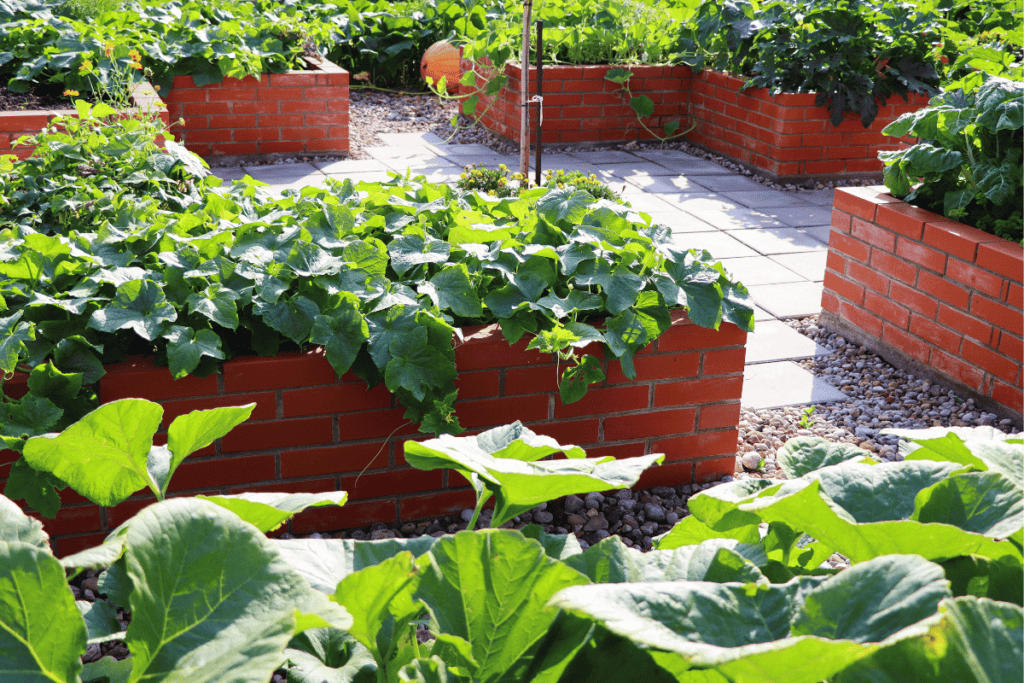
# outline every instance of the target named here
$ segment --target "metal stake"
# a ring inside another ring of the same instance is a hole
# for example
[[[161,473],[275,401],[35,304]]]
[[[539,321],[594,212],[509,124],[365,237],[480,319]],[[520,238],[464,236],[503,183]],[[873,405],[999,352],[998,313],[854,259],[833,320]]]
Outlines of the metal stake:
[[[541,183],[541,167],[543,131],[543,21],[538,19],[536,23],[537,29],[537,80],[538,112],[538,129],[536,139],[535,183],[539,186]]]

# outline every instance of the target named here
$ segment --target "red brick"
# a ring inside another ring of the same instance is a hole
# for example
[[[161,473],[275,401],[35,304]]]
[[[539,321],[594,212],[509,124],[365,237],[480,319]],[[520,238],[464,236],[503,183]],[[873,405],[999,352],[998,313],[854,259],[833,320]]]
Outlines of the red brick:
[[[981,367],[996,376],[1010,383],[1016,382],[1020,371],[1020,363],[1013,361],[990,349],[984,347],[969,339],[964,339],[961,357],[965,360]]]
[[[915,240],[921,240],[924,230],[924,223],[934,221],[942,221],[942,217],[936,214],[902,202],[887,204],[879,207],[876,216],[877,223],[906,237]]]
[[[859,306],[863,303],[865,287],[837,274],[830,270],[826,270],[824,275],[823,286],[826,291],[832,291]]]
[[[693,464],[689,462],[674,462],[649,468],[642,473],[638,482],[634,489],[639,490],[647,489],[659,486],[675,486],[692,483]]]
[[[407,469],[392,469],[385,472],[374,472],[341,478],[340,490],[348,492],[350,501],[361,500],[373,498],[392,497],[396,495],[443,489],[443,470],[425,471],[409,468]]]
[[[620,364],[616,362],[611,363],[608,372],[608,383],[618,383],[636,381],[644,381],[696,376],[699,370],[700,362],[700,353],[683,353],[636,356],[634,360],[634,367],[636,371],[636,380],[631,380],[623,374]]]
[[[876,316],[860,307],[841,300],[840,302],[838,315],[845,320],[876,337],[880,335],[882,330],[882,320]]]
[[[53,519],[44,518],[34,511],[29,511],[28,515],[42,522],[44,531],[51,536],[70,534],[95,531],[100,529],[100,523],[99,506],[88,504],[90,505],[67,506],[61,508]]]
[[[871,249],[868,245],[847,235],[834,230],[830,234],[830,249],[834,249],[860,262],[867,262],[869,258]]]
[[[950,307],[945,304],[940,304],[937,319],[947,326],[959,333],[966,335],[978,340],[984,344],[989,344],[992,339],[993,327],[987,323]]]
[[[946,275],[994,298],[999,298],[1002,292],[1003,280],[998,276],[957,259],[948,258]]]
[[[459,399],[467,399],[493,397],[498,396],[500,381],[500,373],[496,370],[488,371],[468,372],[460,371],[455,383],[459,391]],[[551,369],[552,375],[555,370]]]
[[[854,217],[852,223],[852,228],[851,232],[852,236],[877,248],[880,248],[888,252],[894,252],[896,239],[895,235],[891,232],[873,223],[864,220],[858,217]]]
[[[589,448],[586,452],[588,457],[595,458],[611,457],[618,459],[638,457],[646,454],[646,441],[637,441],[612,445]]]
[[[653,411],[638,415],[628,415],[604,418],[604,440],[608,442],[667,435],[682,434],[694,431],[696,411],[693,407],[684,409]]]
[[[362,411],[378,408],[389,408],[392,402],[392,395],[382,383],[368,390],[364,384],[344,384],[304,389],[290,390],[282,392],[283,409],[285,418],[313,415]]]
[[[1013,387],[995,380],[992,392],[992,398],[1005,406],[1009,407],[1019,413],[1024,412],[1024,393],[1018,388]]]
[[[375,522],[390,524],[396,521],[396,506],[394,500],[349,503],[344,506],[323,506],[307,509],[291,520],[292,533],[303,534],[318,532],[330,532],[346,529],[366,527]]]
[[[268,481],[275,479],[275,458],[273,454],[250,456],[235,458],[222,458],[203,461],[185,460],[175,472],[169,487],[169,491],[181,491],[214,486],[215,487],[237,484]]]
[[[182,400],[167,401],[162,404],[164,409],[163,426],[167,428],[176,417],[197,410],[209,410],[215,408],[244,405],[253,402],[257,404],[250,416],[249,421],[274,419],[277,413],[277,402],[276,395],[270,391],[262,393],[244,394],[228,396],[220,396],[205,398],[190,398]]]
[[[207,98],[208,102],[218,102],[251,101],[256,98],[256,88],[251,87],[247,88],[216,89],[208,91]]]
[[[1003,240],[987,243],[979,245],[976,264],[980,267],[1000,274],[1018,282],[1024,279],[1024,250],[1019,243]]]
[[[683,405],[689,406],[704,403],[713,403],[721,401],[731,401],[739,398],[742,390],[742,375],[703,378],[696,380],[665,383],[655,385],[654,407],[663,407]],[[702,429],[707,428],[706,424],[702,425]]]
[[[341,440],[353,440],[381,438],[411,434],[416,433],[417,427],[404,417],[404,408],[370,412],[343,414],[338,417],[339,432]],[[461,406],[456,407],[461,417]]]
[[[691,460],[725,454],[735,455],[738,436],[737,429],[723,430],[676,437],[655,442],[652,447],[652,452],[666,454],[666,463],[684,460]]]
[[[250,115],[211,116],[209,120],[209,129],[240,129],[251,128],[257,125],[257,116],[253,114]]]
[[[272,358],[258,357],[246,357],[234,359],[224,365],[224,389],[228,394],[236,392],[333,384],[336,379],[335,372],[323,354],[322,349],[318,348],[311,352],[282,354]]]
[[[337,445],[324,448],[291,450],[283,452],[280,457],[282,478],[293,478],[342,473],[359,472],[365,468],[378,467],[385,467],[389,465],[389,447],[387,441],[366,443]]]
[[[231,142],[232,138],[232,131],[229,129],[207,130],[193,130],[187,130],[183,137],[189,143],[214,143]]]
[[[509,368],[505,372],[504,395],[510,395],[548,393],[557,391],[560,378],[560,370],[552,364],[544,366],[521,368]]]
[[[851,231],[852,223],[852,215],[835,208],[833,208],[831,216],[831,226],[836,229],[831,232],[837,232],[848,233]]]
[[[931,320],[915,315],[911,318],[910,331],[919,337],[934,344],[944,350],[954,354],[959,352],[962,338],[959,334],[937,324]]]
[[[900,328],[906,329],[910,319],[910,313],[905,309],[895,304],[887,298],[868,291],[864,300],[864,307],[889,322]]]
[[[745,347],[740,349],[718,350],[708,351],[704,355],[701,377],[742,373],[745,360]]]
[[[999,347],[999,351],[1005,356],[1011,359],[1024,359],[1024,344],[1020,338],[1005,332],[1000,336]]]
[[[926,271],[921,271],[917,285],[920,290],[950,304],[966,311],[970,297],[970,292],[950,282],[946,279],[937,277]]]
[[[551,364],[553,359],[550,354],[543,354],[535,350],[525,350],[529,340],[525,338],[510,347],[502,335],[498,324],[465,331],[467,332],[466,342],[455,346],[456,364],[460,370],[471,370],[492,369],[496,367],[512,367],[543,364]]]
[[[1012,282],[1009,285],[1004,301],[1015,308],[1024,308],[1024,288],[1020,283]]]
[[[599,442],[599,419],[571,420],[539,424],[529,424],[530,429],[537,433],[554,438],[559,444],[566,445],[574,444],[579,445],[593,444]]]
[[[327,111],[327,100],[284,100],[279,103],[280,113],[284,114],[299,113],[322,113]],[[345,114],[336,114],[336,116],[342,116]]]
[[[689,350],[708,349],[745,344],[747,333],[734,324],[730,323],[723,323],[717,332],[691,323],[682,324],[676,322],[657,339],[657,349],[658,353]]]
[[[213,375],[203,378],[188,376],[175,381],[166,367],[154,367],[151,360],[146,359],[109,365],[105,367],[107,373],[99,381],[99,395],[101,404],[124,398],[143,398],[154,401],[177,398],[211,396],[217,393],[217,377]]]
[[[549,399],[547,395],[531,395],[457,402],[457,413],[461,425],[466,428],[497,426],[510,423],[518,419],[524,422],[547,420]]]
[[[247,102],[237,102],[233,103],[232,108],[233,113],[238,114],[276,114],[280,112],[280,103],[276,101],[251,101]]]
[[[944,274],[946,265],[946,255],[942,252],[901,237],[897,243],[896,254],[924,268],[934,271],[939,274]]]
[[[92,534],[51,538],[51,548],[53,553],[56,557],[61,558],[101,545],[105,541],[107,534],[105,533]]]
[[[888,292],[891,281],[889,277],[859,262],[852,261],[849,263],[847,275],[853,282],[864,285],[885,296]]]
[[[902,284],[897,282],[893,282],[890,287],[890,299],[915,311],[928,318],[935,319],[937,308],[937,302],[932,298],[914,289],[907,287]]]
[[[276,128],[249,128],[247,129],[238,129],[233,131],[233,136],[236,142],[273,141],[280,139],[280,129]]]
[[[605,415],[620,412],[641,410],[649,407],[649,397],[650,391],[647,386],[624,386],[626,387],[590,388],[582,399],[569,405],[562,405],[560,397],[556,396],[555,401],[554,415],[555,419],[571,417],[594,415]]]
[[[882,340],[889,344],[898,350],[924,363],[928,363],[932,347],[917,337],[906,332],[888,323],[883,324]]]
[[[918,271],[916,267],[912,264],[897,258],[883,251],[875,250],[871,253],[870,262],[871,266],[879,271],[904,283],[913,286],[916,281]]]
[[[318,417],[258,423],[246,423],[238,426],[222,439],[222,452],[254,451],[331,443],[333,439],[332,419],[328,417]]]
[[[736,428],[739,422],[741,406],[738,400],[733,403],[708,406],[701,406],[699,410],[698,429],[703,430],[722,428]]]
[[[840,275],[845,275],[847,260],[837,252],[833,251],[829,251],[826,260],[826,268]],[[855,261],[851,261],[848,263],[856,263]]]
[[[230,495],[245,493],[328,493],[338,491],[334,476],[300,481],[289,481],[285,482],[277,480],[263,484],[248,484],[226,488],[225,492]]]
[[[979,244],[1001,239],[977,229],[954,221],[938,221],[926,224],[924,232],[924,242],[929,245],[968,262],[974,262]]]
[[[1024,321],[1020,312],[999,303],[991,301],[982,296],[973,295],[969,312],[998,327],[1008,330],[1019,336],[1024,335]]]
[[[930,366],[949,377],[977,391],[981,391],[983,386],[984,374],[982,370],[967,363],[938,349],[933,349],[929,362]]]
[[[870,221],[874,220],[877,207],[882,205],[900,201],[887,194],[884,187],[875,186],[871,187],[861,187],[837,188],[834,195],[834,208]]]
[[[449,515],[457,513],[464,509],[473,508],[476,502],[475,495],[471,488],[463,490],[448,491],[418,496],[412,496],[400,499],[399,504],[399,515],[402,522],[414,521],[438,516]]]
[[[231,114],[231,105],[226,102],[196,102],[185,106],[184,111],[190,116],[228,115]]]

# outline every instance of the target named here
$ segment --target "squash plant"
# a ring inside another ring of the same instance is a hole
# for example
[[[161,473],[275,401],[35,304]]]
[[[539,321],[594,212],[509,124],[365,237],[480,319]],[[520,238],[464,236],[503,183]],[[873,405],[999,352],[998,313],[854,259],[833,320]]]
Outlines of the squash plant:
[[[1019,680],[1024,673],[1024,611],[1021,606],[1024,494],[1020,475],[1022,440],[980,428],[903,433],[906,462],[877,464],[866,451],[817,439],[793,439],[779,456],[788,482],[736,481],[691,497],[690,513],[647,554],[625,546],[613,535],[583,552],[572,536],[548,535],[536,527],[458,532],[454,536],[368,541],[313,539],[269,541],[240,514],[201,499],[176,499],[154,503],[112,533],[103,545],[60,560],[51,557],[41,525],[0,496],[0,670],[0,681],[265,681],[280,667],[294,683],[372,681],[522,682],[601,680],[788,682],[947,681]],[[131,607],[132,620],[126,632],[89,611],[85,620],[65,583],[65,571],[106,566],[98,591],[115,605]],[[483,438],[526,462],[561,446],[514,438],[514,425],[487,436],[456,439],[449,452],[471,454]],[[87,641],[125,640],[132,657],[80,665]],[[836,549],[848,555],[853,566],[839,571],[816,566]],[[190,443],[200,443],[209,414],[182,428]]]
[[[351,370],[372,385],[383,381],[425,433],[461,432],[455,409],[457,371],[453,347],[463,326],[498,323],[510,343],[530,335],[530,347],[568,359],[561,376],[562,400],[572,403],[604,376],[603,363],[576,350],[594,343],[633,377],[633,355],[669,328],[672,308],[685,308],[694,324],[716,329],[724,320],[752,330],[752,307],[747,291],[706,254],[686,249],[667,228],[651,223],[648,216],[572,187],[534,188],[515,198],[500,198],[396,176],[384,183],[330,183],[329,189],[307,188],[274,202],[251,178],[224,188],[181,148],[160,149],[123,132],[128,124],[115,119],[85,119],[64,132],[50,128],[35,138],[43,155],[0,168],[0,348],[0,372],[33,371],[46,364],[86,400],[107,364],[130,354],[154,355],[176,377],[215,373],[218,361],[245,354],[275,355],[280,349],[319,344],[339,376]],[[22,439],[69,423],[82,414],[81,406],[48,386],[41,374],[23,401],[0,403],[8,419],[0,422],[6,446],[19,451]],[[106,174],[80,178],[67,171],[105,168]],[[47,484],[37,481],[23,490],[41,490]]]

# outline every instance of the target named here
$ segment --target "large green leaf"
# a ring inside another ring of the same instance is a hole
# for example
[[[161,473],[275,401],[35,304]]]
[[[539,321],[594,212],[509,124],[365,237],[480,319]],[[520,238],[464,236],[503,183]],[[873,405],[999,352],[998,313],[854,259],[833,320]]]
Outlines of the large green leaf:
[[[330,505],[344,506],[348,496],[346,492],[316,494],[308,493],[246,493],[235,495],[196,496],[214,503],[236,514],[243,520],[255,526],[262,532],[274,531],[290,518],[308,508]]]
[[[366,321],[359,309],[359,299],[354,295],[344,291],[340,296],[340,301],[337,308],[315,318],[310,334],[310,342],[324,346],[326,357],[339,377],[345,374],[350,368],[363,344],[369,339],[369,329]]]
[[[517,681],[517,672],[529,667],[531,650],[545,634],[557,616],[557,611],[546,609],[545,603],[562,588],[589,583],[583,575],[548,557],[539,544],[513,531],[492,529],[476,532],[460,532],[453,536],[443,537],[417,563],[423,570],[416,596],[429,606],[435,631],[457,636],[470,643],[473,659],[479,667],[473,673],[473,680],[482,683],[501,680]]]
[[[566,221],[571,224],[579,224],[588,211],[588,207],[594,203],[594,198],[588,193],[570,186],[569,187],[552,189],[548,190],[545,195],[538,200],[536,207],[538,213],[553,223],[560,221]]]
[[[4,683],[76,683],[82,667],[80,659],[86,648],[87,633],[85,624],[67,584],[63,568],[47,550],[24,542],[2,540],[0,544],[0,680]]]
[[[713,529],[702,522],[695,516],[689,515],[676,524],[670,531],[654,539],[654,547],[658,549],[672,549],[684,546],[694,546],[710,539],[725,538],[735,539],[743,543],[756,543],[760,538],[758,523],[743,525],[720,531]]]
[[[482,307],[480,299],[469,278],[468,270],[465,265],[460,263],[444,267],[441,271],[432,277],[429,281],[436,293],[438,308],[451,310],[455,315],[472,318],[479,317],[482,313]]]
[[[776,457],[780,468],[787,478],[793,479],[823,467],[858,458],[871,457],[871,453],[852,444],[834,443],[819,437],[797,437],[789,440],[778,450]]]
[[[1024,488],[1024,442],[1019,435],[1008,435],[991,427],[952,427],[946,428],[939,427],[921,430],[902,430],[896,429],[884,430],[884,434],[893,434],[903,438],[900,443],[900,451],[907,460],[925,460],[948,461],[970,466],[980,471],[989,470],[999,472],[1020,488]]]
[[[45,550],[49,549],[49,538],[40,522],[26,515],[18,506],[5,496],[0,496],[0,542],[19,542],[28,544]]]
[[[171,455],[166,476],[161,484],[161,491],[165,494],[171,477],[176,469],[186,457],[210,445],[215,441],[229,433],[232,429],[249,418],[256,404],[250,403],[243,405],[193,411],[175,418],[168,429],[168,449]]]
[[[572,457],[560,460],[531,461],[549,454],[552,447],[547,443],[538,450],[526,443],[506,446],[500,450],[487,450],[494,436],[489,432],[476,437],[454,437],[447,435],[423,442],[405,442],[405,456],[410,465],[419,469],[430,470],[442,468],[454,469],[470,479],[475,476],[497,498],[491,524],[498,526],[539,504],[565,495],[632,487],[643,471],[652,465],[661,463],[664,455],[656,454],[625,459]],[[519,425],[520,433],[533,440],[537,436]]]
[[[19,357],[24,347],[24,342],[35,339],[34,326],[29,323],[20,321],[24,313],[23,311],[18,311],[0,321],[0,371],[6,375],[14,372],[17,366]]]
[[[782,585],[767,585],[751,590],[739,583],[720,584],[689,581],[605,584],[568,588],[557,595],[548,603],[590,618],[607,629],[648,648],[669,653],[680,666],[714,670],[736,683],[814,683],[826,679],[880,648],[923,633],[940,600],[950,595],[940,567],[914,556],[886,556],[855,566],[828,580],[802,576]]]
[[[377,666],[371,653],[349,634],[338,629],[323,628],[307,631],[292,640],[286,654],[289,662],[288,673],[289,683],[376,683]]]
[[[428,551],[436,540],[431,535],[406,539],[386,539],[375,541],[358,541],[350,539],[292,539],[275,541],[286,559],[315,590],[330,594],[335,592],[340,581],[350,574],[374,566],[402,552],[409,552],[416,558]]]
[[[122,399],[101,406],[61,433],[34,437],[27,442],[24,449],[24,458],[35,469],[51,473],[97,504],[111,507],[118,504],[145,486],[159,492],[159,487],[147,470],[147,462],[154,436],[160,424],[163,410],[159,405],[142,399]]]
[[[175,499],[149,506],[136,515],[126,534],[125,567],[134,589],[130,595],[131,622],[125,639],[134,657],[132,681],[178,681],[194,683],[230,681],[266,683],[284,658],[284,649],[296,628],[296,605],[305,603],[309,587],[285,561],[275,546],[253,527],[225,509],[203,500]]]
[[[151,341],[157,338],[167,323],[173,322],[178,318],[174,308],[167,300],[160,286],[155,281],[147,280],[130,280],[118,287],[114,300],[104,307],[94,312],[89,321],[89,327],[104,332],[110,333],[123,329],[133,329],[140,337]]]
[[[443,389],[456,378],[457,372],[453,363],[441,352],[428,342],[428,330],[423,327],[416,327],[411,333],[403,335],[392,340],[389,350],[391,358],[385,369],[385,383],[389,390],[394,392],[401,388],[408,390],[418,400],[423,400],[429,390],[434,388]]]
[[[89,644],[104,642],[115,639],[120,639],[122,636],[120,623],[117,618],[117,609],[110,603],[103,600],[97,600],[93,602],[83,601],[76,601],[76,605],[81,613],[87,628]]]
[[[225,356],[221,346],[221,339],[214,330],[204,329],[197,330],[173,324],[162,336],[168,340],[167,349],[167,356],[170,372],[175,379],[180,379],[194,372],[204,356],[219,360],[224,360]]]

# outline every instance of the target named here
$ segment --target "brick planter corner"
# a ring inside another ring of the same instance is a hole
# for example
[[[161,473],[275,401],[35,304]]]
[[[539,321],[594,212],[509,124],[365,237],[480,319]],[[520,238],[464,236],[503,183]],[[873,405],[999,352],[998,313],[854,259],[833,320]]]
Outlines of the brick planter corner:
[[[866,347],[908,372],[954,385],[986,409],[1021,424],[1024,345],[1024,249],[1021,245],[913,206],[891,196],[884,186],[836,189],[822,304],[822,322],[826,327]]]
[[[167,368],[142,360],[109,366],[98,387],[101,403],[132,396],[161,402],[165,411],[163,429],[177,416],[192,410],[256,402],[252,417],[214,445],[188,458],[174,473],[171,494],[238,493],[249,491],[320,492],[346,490],[350,501],[345,507],[319,507],[296,516],[284,530],[301,533],[425,519],[473,507],[474,495],[466,480],[452,471],[423,472],[409,467],[403,456],[405,440],[427,438],[403,418],[404,410],[382,384],[370,390],[351,372],[338,379],[318,347],[307,352],[282,354],[274,358],[240,357],[222,364],[222,374],[173,380]],[[557,369],[550,356],[526,350],[526,338],[510,348],[496,325],[466,330],[466,342],[456,346],[459,396],[455,411],[469,434],[519,419],[540,434],[585,447],[589,456],[632,457],[654,452],[666,453],[665,463],[646,472],[637,486],[675,485],[717,479],[734,471],[747,333],[725,322],[717,332],[693,325],[683,313],[675,313],[673,327],[635,358],[636,380],[624,378],[617,363],[603,362],[608,378],[575,404],[561,405],[556,384]],[[108,532],[154,500],[143,491],[115,508],[99,508],[67,489],[62,494],[64,505],[54,520],[42,520],[62,556],[99,543]],[[13,397],[25,390],[23,375],[4,386]]]
[[[196,86],[191,76],[176,76],[166,98],[170,119],[176,123],[170,129],[188,149],[204,157],[216,157],[226,160],[241,161],[281,157],[296,154],[348,153],[349,147],[349,72],[326,60],[318,61],[307,59],[308,69],[239,79],[227,78],[220,83]]]

